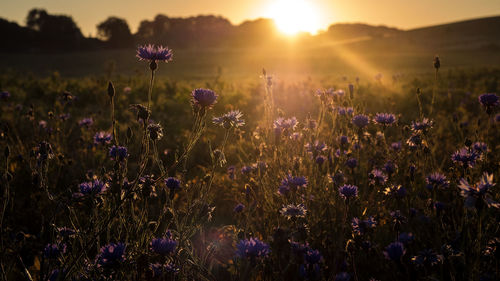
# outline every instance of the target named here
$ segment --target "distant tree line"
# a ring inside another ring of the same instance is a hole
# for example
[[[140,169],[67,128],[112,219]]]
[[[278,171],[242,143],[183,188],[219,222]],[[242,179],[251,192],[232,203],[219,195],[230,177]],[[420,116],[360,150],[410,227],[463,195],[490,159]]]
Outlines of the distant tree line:
[[[183,18],[158,15],[152,20],[142,20],[136,33],[132,33],[126,20],[118,17],[110,17],[96,25],[98,38],[85,37],[70,15],[53,15],[42,9],[33,9],[27,13],[26,27],[0,18],[0,33],[3,42],[0,46],[0,51],[63,51],[86,50],[109,48],[130,48],[139,44],[152,43],[185,48],[201,48],[227,46],[232,47],[253,47],[269,44],[278,44],[282,40],[272,20],[268,19],[260,19],[244,22],[238,25],[234,25],[221,16],[205,15]],[[319,38],[331,35],[342,37],[349,37],[352,32],[348,26],[341,26],[341,29],[336,29],[332,26],[324,33],[317,37]],[[397,32],[393,29],[365,26],[360,32],[370,36],[382,36],[387,32]]]

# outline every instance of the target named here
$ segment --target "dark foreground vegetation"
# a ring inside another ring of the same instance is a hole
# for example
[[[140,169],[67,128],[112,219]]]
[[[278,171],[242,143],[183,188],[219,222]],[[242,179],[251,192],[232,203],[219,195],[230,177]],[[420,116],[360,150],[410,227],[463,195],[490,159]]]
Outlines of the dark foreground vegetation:
[[[500,122],[498,92],[499,69],[441,71],[439,59],[434,62],[434,73],[417,76],[395,76],[391,82],[346,77],[339,81],[279,80],[263,71],[260,81],[230,82],[219,77],[209,80],[181,81],[157,77],[172,58],[169,49],[140,48],[137,55],[145,61],[136,63],[148,69],[148,76],[120,76],[112,82],[99,75],[76,78],[62,78],[56,74],[43,78],[12,72],[0,73],[0,145],[1,149],[0,280],[387,280],[498,280],[500,251],[499,206],[500,196],[498,191]]]

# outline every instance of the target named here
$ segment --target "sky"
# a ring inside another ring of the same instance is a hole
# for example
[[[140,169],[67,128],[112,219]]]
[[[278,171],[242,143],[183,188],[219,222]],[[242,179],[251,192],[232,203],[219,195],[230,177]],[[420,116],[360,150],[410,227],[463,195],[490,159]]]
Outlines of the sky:
[[[234,24],[238,24],[245,20],[263,17],[276,17],[287,13],[287,5],[281,7],[276,7],[276,2],[297,1],[302,1],[312,8],[316,17],[299,19],[294,22],[305,22],[314,21],[318,28],[325,29],[331,24],[341,22],[359,22],[378,25],[380,24],[407,29],[480,17],[500,15],[500,0],[134,0],[27,0],[0,0],[0,17],[17,22],[24,26],[26,16],[29,10],[34,7],[45,8],[50,14],[70,14],[85,35],[96,35],[96,25],[110,16],[125,18],[134,33],[137,29],[140,21],[147,19],[152,20],[158,13],[173,17],[206,14],[220,15],[228,19]],[[290,13],[289,17],[296,16]]]

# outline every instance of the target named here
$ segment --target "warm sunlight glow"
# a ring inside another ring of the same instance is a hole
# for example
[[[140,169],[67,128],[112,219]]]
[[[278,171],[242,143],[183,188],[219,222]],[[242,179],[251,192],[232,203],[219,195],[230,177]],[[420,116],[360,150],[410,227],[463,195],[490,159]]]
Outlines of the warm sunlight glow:
[[[268,16],[274,20],[279,30],[288,35],[293,35],[299,32],[308,32],[315,35],[320,28],[320,14],[314,5],[310,1],[302,0],[278,0],[269,6]]]

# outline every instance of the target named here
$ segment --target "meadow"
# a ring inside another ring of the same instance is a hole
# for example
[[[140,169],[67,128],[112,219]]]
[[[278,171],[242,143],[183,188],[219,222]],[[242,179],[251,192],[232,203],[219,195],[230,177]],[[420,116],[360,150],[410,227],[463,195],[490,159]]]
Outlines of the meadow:
[[[437,58],[427,51],[380,54],[347,50],[339,45],[313,49],[289,47],[262,54],[257,50],[209,51],[175,50],[172,58],[169,49],[141,47],[135,50],[35,55],[1,55],[0,91],[1,202],[0,217],[0,280],[425,280],[496,280],[500,279],[499,177],[500,115],[498,99],[500,68],[492,67],[499,58],[495,52],[446,50]]]

